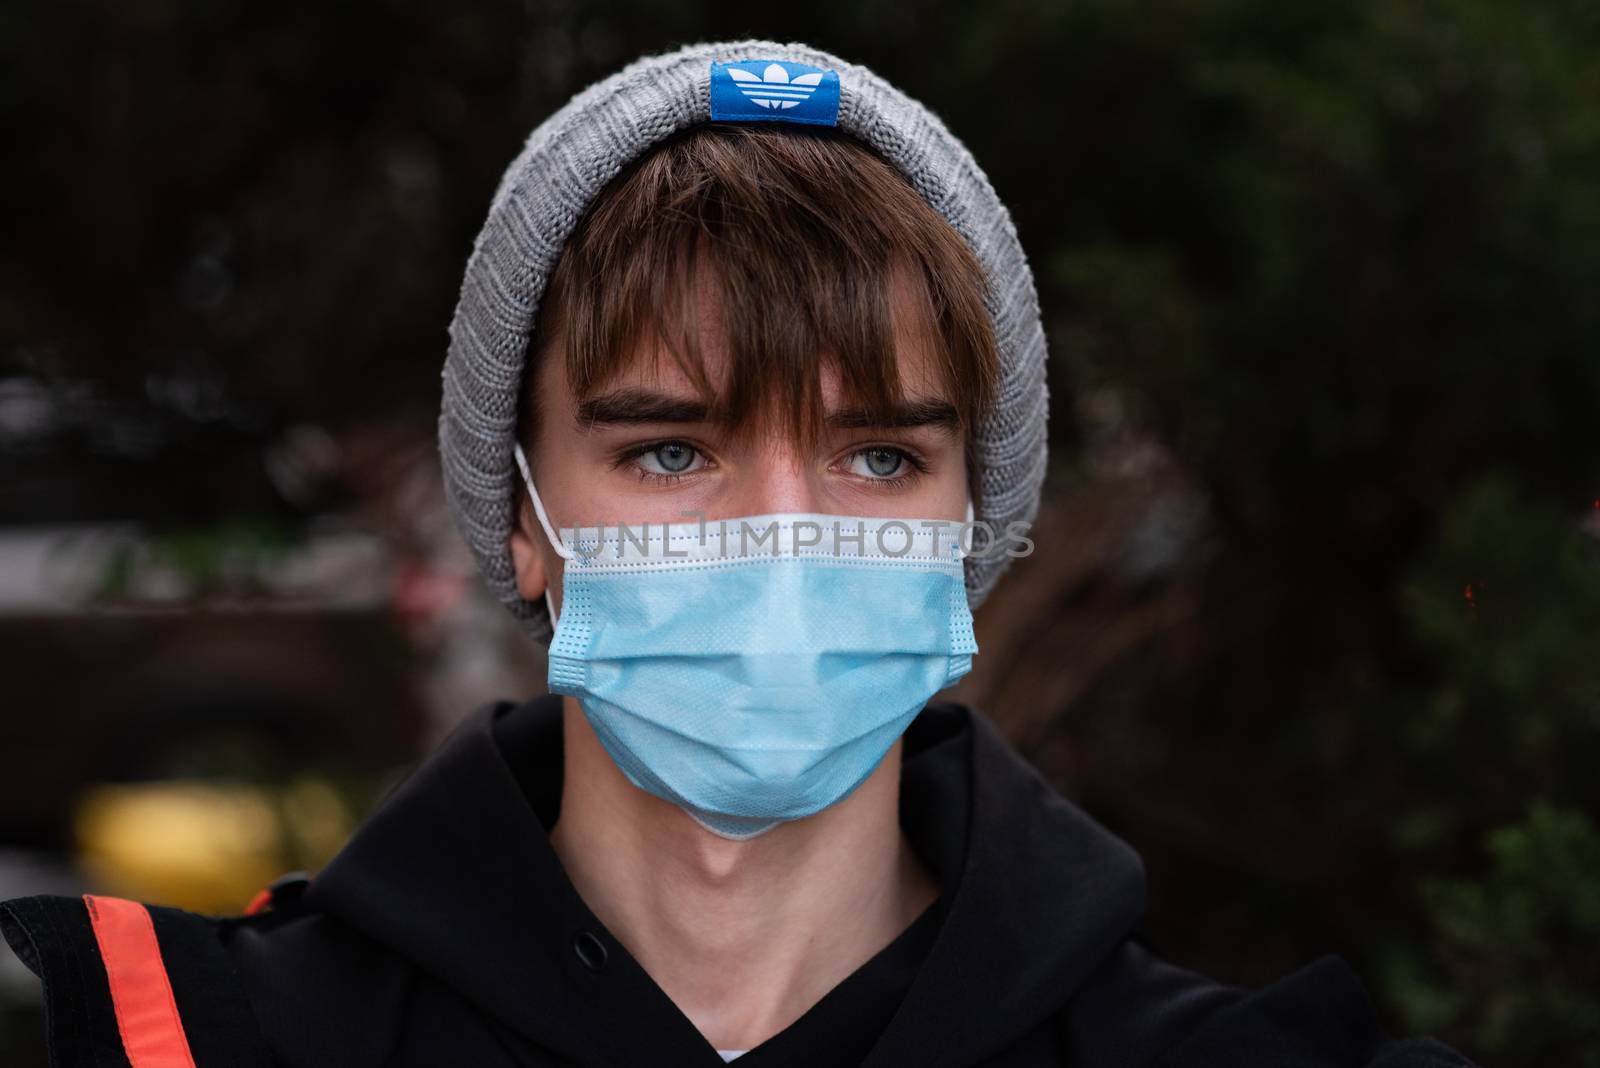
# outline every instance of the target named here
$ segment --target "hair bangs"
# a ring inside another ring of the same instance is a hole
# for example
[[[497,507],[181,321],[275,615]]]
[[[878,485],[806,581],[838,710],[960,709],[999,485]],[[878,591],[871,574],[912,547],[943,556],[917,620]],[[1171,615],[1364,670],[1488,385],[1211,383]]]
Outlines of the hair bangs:
[[[872,422],[891,426],[903,398],[897,340],[914,337],[927,354],[931,376],[967,430],[991,404],[998,364],[980,264],[965,243],[894,167],[857,140],[836,132],[715,124],[693,127],[660,144],[608,185],[579,224],[558,262],[534,333],[539,358],[564,358],[570,389],[581,402],[643,359],[670,359],[699,393],[714,419],[736,436],[782,432],[813,443],[826,427],[820,384],[824,367],[836,372],[844,401]],[[707,339],[726,348],[714,374],[706,353]],[[913,322],[897,322],[896,307],[912,309]]]

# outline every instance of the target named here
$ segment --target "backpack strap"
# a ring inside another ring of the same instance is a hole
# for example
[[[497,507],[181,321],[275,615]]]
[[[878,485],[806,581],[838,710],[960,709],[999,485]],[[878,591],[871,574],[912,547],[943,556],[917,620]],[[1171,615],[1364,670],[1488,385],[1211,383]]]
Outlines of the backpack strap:
[[[103,963],[114,1012],[126,1055],[134,1068],[196,1068],[149,911],[139,903],[122,899],[84,895],[83,900]]]
[[[208,1068],[225,1065],[243,1068],[270,1068],[267,1051],[242,986],[218,934],[217,921],[177,909],[156,907],[117,898],[84,894],[82,898],[43,896],[0,903],[0,930],[24,963],[44,980],[47,1034],[52,1068]]]

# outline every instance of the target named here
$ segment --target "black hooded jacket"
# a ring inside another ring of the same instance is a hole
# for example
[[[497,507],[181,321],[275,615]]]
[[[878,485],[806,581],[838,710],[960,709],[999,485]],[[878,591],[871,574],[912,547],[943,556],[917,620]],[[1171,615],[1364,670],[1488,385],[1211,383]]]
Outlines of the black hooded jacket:
[[[194,1064],[317,1066],[589,1065],[716,1068],[725,1062],[579,898],[547,839],[561,799],[561,699],[545,695],[519,706],[504,701],[477,711],[383,803],[321,874],[259,915],[216,919],[151,907],[150,914]],[[1392,1041],[1380,1031],[1364,988],[1343,960],[1329,955],[1258,991],[1225,986],[1160,960],[1138,937],[1146,887],[1138,855],[1045,783],[983,717],[958,704],[933,703],[919,715],[905,737],[900,818],[909,840],[940,881],[941,895],[921,917],[784,1031],[737,1058],[741,1068],[850,1065],[931,1068],[980,1065],[1190,1066],[1458,1066],[1470,1063],[1434,1040]],[[117,1043],[128,1036],[99,964],[84,901],[33,897],[0,905],[0,928],[25,961],[45,978],[53,1064],[142,1066]]]

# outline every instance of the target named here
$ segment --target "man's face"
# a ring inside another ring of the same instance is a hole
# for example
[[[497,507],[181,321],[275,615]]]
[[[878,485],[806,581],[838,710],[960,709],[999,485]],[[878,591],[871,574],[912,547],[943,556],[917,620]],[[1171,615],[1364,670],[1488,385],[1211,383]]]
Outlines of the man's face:
[[[582,402],[572,394],[558,343],[537,370],[541,415],[530,465],[552,528],[691,521],[701,512],[707,520],[790,512],[910,519],[964,520],[968,495],[964,443],[956,419],[957,408],[939,376],[930,348],[938,340],[921,329],[911,288],[897,271],[891,291],[903,411],[893,426],[869,425],[846,400],[834,368],[824,365],[820,383],[826,429],[813,448],[788,433],[742,440],[706,416],[704,402],[692,382],[664,351],[646,351]],[[548,582],[559,613],[562,563],[526,506],[510,538],[521,597],[532,602],[542,598]],[[719,389],[729,363],[714,286],[700,286],[699,336],[708,377]]]

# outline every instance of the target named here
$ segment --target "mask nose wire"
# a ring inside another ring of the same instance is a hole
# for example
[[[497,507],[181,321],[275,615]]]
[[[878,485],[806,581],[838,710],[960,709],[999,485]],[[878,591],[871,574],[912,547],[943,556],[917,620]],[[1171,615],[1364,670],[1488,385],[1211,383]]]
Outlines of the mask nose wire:
[[[558,536],[549,520],[541,499],[535,487],[527,459],[519,442],[514,442],[514,455],[532,502],[536,517],[555,552],[565,560],[572,560],[578,555],[575,551],[566,547]],[[553,628],[558,622],[558,616],[550,595],[551,583],[547,582],[544,598]]]

